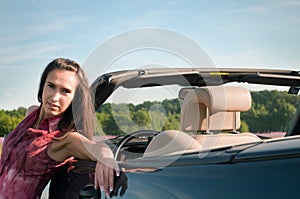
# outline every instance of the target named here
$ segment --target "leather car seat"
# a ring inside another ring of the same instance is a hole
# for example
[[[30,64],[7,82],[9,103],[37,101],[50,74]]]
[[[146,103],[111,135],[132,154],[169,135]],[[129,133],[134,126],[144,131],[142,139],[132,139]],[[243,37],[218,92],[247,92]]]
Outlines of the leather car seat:
[[[252,133],[238,133],[238,129],[240,128],[240,112],[249,110],[251,106],[251,95],[248,89],[240,87],[230,86],[206,86],[208,87],[190,88],[184,88],[179,93],[179,98],[183,98],[181,110],[181,131],[175,130],[170,130],[162,132],[152,139],[145,151],[144,157],[180,154],[193,151],[198,151],[222,147],[232,146],[236,145],[261,141],[262,140]],[[202,133],[193,137],[189,134],[194,133],[198,134],[199,132]],[[231,135],[228,131],[236,133]],[[227,133],[223,133],[225,130]]]
[[[186,89],[181,91],[179,95],[183,100],[181,111],[181,129],[185,132],[192,132],[203,133],[194,137],[202,145],[204,149],[237,145],[253,142],[261,141],[261,139],[252,133],[239,133],[238,131],[240,127],[240,112],[247,111],[251,108],[251,95],[249,90],[243,87],[231,86],[209,86],[205,87],[201,87],[188,90]],[[232,132],[236,134],[227,133]]]

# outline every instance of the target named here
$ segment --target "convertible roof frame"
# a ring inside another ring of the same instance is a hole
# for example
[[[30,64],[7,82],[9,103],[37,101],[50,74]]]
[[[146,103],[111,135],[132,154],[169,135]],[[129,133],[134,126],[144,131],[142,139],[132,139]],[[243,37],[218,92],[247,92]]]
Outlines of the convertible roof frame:
[[[121,86],[127,88],[134,88],[167,85],[176,85],[198,87],[209,85],[220,85],[232,82],[240,82],[281,86],[290,86],[290,93],[297,94],[300,87],[300,71],[285,70],[263,69],[228,68],[155,68],[153,69],[139,69],[119,71],[103,74],[96,79],[91,86],[91,88],[95,96],[95,108],[99,107],[112,93],[116,89]]]

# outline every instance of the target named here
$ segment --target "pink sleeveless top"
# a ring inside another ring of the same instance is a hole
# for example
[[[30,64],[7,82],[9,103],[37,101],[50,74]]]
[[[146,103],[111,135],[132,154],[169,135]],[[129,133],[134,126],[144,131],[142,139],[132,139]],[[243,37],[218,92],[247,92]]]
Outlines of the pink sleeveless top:
[[[67,162],[58,162],[50,158],[47,153],[47,150],[54,138],[60,136],[61,132],[58,128],[58,123],[61,117],[55,117],[43,120],[39,128],[35,129],[31,128],[38,116],[40,109],[35,110],[27,117],[11,132],[6,136],[4,140],[0,163],[0,199],[10,199],[14,198],[31,199],[35,199],[40,198],[43,190],[56,170]]]

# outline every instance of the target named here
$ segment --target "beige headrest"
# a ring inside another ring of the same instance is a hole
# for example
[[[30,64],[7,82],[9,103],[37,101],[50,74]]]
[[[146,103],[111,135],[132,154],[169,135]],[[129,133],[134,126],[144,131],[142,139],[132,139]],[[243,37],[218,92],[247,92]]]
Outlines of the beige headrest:
[[[196,103],[203,104],[207,107],[212,111],[216,111],[237,112],[241,112],[249,110],[251,106],[251,95],[248,89],[242,87],[226,86],[211,86],[205,87],[196,88],[188,92],[187,93],[184,101],[189,101],[189,103],[193,102]]]
[[[240,128],[240,112],[246,111],[250,109],[251,105],[251,95],[248,89],[240,87],[228,86],[207,86],[209,87],[191,88],[187,88],[180,91],[180,96],[184,98],[181,109],[181,123],[180,123],[182,131],[211,131],[222,130],[235,131]]]

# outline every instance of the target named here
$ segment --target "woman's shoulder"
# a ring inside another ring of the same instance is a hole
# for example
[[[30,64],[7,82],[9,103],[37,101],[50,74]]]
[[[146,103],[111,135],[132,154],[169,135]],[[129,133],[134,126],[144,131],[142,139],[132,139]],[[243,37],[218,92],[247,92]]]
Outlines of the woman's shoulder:
[[[90,140],[80,133],[78,132],[69,132],[66,137],[66,140],[70,142],[71,143],[75,143],[79,141],[88,142],[92,141]]]
[[[78,132],[74,131],[70,132],[67,132],[63,135],[54,140],[56,141],[54,142],[58,142],[65,147],[67,145],[78,146],[78,144],[88,142],[92,142],[92,141],[88,139],[84,136]]]

